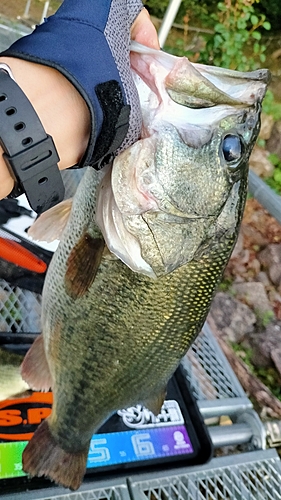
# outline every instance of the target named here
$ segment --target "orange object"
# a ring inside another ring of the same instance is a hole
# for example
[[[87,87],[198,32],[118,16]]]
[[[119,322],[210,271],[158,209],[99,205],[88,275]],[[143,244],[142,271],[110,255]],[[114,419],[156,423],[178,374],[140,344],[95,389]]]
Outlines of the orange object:
[[[35,392],[30,396],[20,398],[10,399],[0,402],[0,440],[11,441],[21,441],[30,440],[34,433],[35,428],[29,428],[32,426],[38,426],[41,422],[43,420],[51,414],[51,407],[53,400],[53,396],[51,392],[45,393]]]
[[[7,261],[22,267],[28,270],[33,271],[39,273],[44,273],[47,269],[47,264],[27,249],[23,248],[20,244],[15,241],[0,237],[0,258],[7,260]]]

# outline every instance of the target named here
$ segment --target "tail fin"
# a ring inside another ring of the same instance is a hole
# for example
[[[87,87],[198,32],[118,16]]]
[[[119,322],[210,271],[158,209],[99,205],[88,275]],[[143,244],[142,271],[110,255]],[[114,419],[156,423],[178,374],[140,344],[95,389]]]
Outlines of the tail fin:
[[[82,483],[86,468],[88,449],[74,453],[64,451],[56,442],[49,429],[48,419],[46,419],[39,426],[31,440],[26,447],[23,453],[23,470],[32,476],[45,476],[58,484],[76,491]]]

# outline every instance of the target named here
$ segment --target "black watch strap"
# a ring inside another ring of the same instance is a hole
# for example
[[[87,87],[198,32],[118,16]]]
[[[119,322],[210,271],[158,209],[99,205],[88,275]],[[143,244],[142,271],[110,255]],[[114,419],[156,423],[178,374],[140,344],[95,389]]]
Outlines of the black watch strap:
[[[4,64],[0,64],[0,143],[4,151],[3,157],[8,168],[15,181],[15,186],[9,197],[16,197],[25,192],[31,208],[36,212],[40,213],[52,207],[62,200],[64,196],[64,186],[60,172],[57,165],[59,158],[51,136],[47,135],[38,116],[30,102],[24,93],[14,80],[10,68]]]

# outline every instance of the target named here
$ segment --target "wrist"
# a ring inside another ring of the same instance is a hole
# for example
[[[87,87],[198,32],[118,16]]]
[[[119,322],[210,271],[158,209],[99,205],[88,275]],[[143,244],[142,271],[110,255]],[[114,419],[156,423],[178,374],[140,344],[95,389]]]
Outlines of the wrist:
[[[90,117],[89,112],[84,100],[70,82],[56,70],[52,68],[11,57],[1,57],[0,62],[8,64],[11,69],[17,83],[26,95],[38,115],[47,134],[52,136],[60,158],[59,168],[64,169],[79,162],[87,147],[90,131]],[[3,152],[1,149],[0,162],[0,175],[1,179],[0,198],[8,195],[13,187],[13,181],[8,172],[2,156]]]
[[[0,190],[0,199],[4,198],[10,194],[14,186],[14,181],[11,176],[9,172],[5,162],[2,156],[4,152],[1,146],[0,147],[0,177],[1,181]]]

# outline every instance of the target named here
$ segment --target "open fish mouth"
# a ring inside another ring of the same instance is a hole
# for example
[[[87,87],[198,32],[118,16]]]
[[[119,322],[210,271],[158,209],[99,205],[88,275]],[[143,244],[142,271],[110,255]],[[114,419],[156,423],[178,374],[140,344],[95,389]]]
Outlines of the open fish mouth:
[[[241,110],[262,102],[270,79],[270,72],[266,69],[261,69],[249,72],[242,72],[200,64],[192,63],[185,57],[180,58],[164,52],[143,46],[134,41],[131,45],[131,61],[133,72],[140,99],[143,116],[143,126],[142,137],[147,137],[153,133],[159,122],[166,122],[174,125],[190,146],[200,147],[209,140],[214,126],[231,113],[239,114]]]
[[[192,63],[185,57],[179,57],[154,49],[144,46],[134,41],[131,44],[131,55],[132,67],[136,72],[145,82],[152,89],[154,93],[160,95],[164,88],[172,99],[177,103],[194,109],[207,108],[220,105],[241,106],[249,106],[262,101],[268,84],[271,78],[270,72],[266,69],[260,69],[248,72],[242,72],[196,63]],[[150,71],[150,65],[155,63],[156,60],[159,63],[157,67],[158,73],[160,66],[162,72],[160,77],[163,83],[163,88],[150,85],[156,80],[149,76],[154,73],[152,68]],[[139,57],[141,53],[142,59],[142,64]]]

